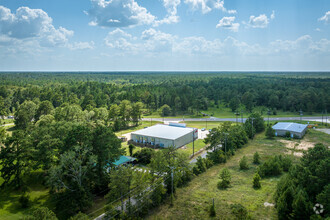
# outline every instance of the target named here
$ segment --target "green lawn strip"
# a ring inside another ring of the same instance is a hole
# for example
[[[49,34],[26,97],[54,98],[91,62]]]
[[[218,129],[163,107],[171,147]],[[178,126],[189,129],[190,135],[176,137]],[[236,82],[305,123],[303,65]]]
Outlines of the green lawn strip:
[[[224,122],[210,121],[206,121],[208,122],[202,121],[180,121],[180,123],[185,123],[187,127],[192,127],[200,129],[204,128],[207,129],[211,129],[217,127],[222,123]]]
[[[234,218],[231,212],[230,204],[236,203],[240,203],[247,208],[250,214],[256,219],[277,219],[276,211],[274,207],[265,207],[264,202],[274,203],[273,194],[280,177],[266,178],[261,181],[262,188],[258,190],[253,189],[252,184],[252,180],[257,166],[252,164],[253,154],[258,151],[263,161],[274,155],[283,154],[286,150],[283,144],[275,140],[266,140],[264,134],[258,134],[254,140],[249,142],[246,147],[237,151],[235,155],[225,164],[218,165],[211,168],[206,172],[196,177],[185,187],[177,189],[176,197],[173,208],[169,206],[171,200],[167,200],[165,204],[154,210],[148,217],[148,219],[203,219],[208,218],[209,214],[208,210],[214,197],[217,218],[230,219]],[[232,177],[231,187],[226,190],[220,190],[216,187],[219,180],[219,171],[226,166],[230,170]],[[250,169],[246,171],[239,171],[239,161],[245,154],[249,160]]]
[[[308,129],[308,130],[304,138],[304,140],[316,143],[322,143],[326,146],[330,146],[330,135],[313,129]]]
[[[180,152],[182,152],[188,155],[189,156],[193,154],[193,143],[190,143],[184,146],[187,148],[184,148],[182,147],[177,150]],[[194,142],[194,151],[195,153],[205,146],[204,140],[200,139],[199,139]]]
[[[131,156],[129,154],[129,148],[127,142],[122,142],[122,149],[126,150],[125,151],[125,155],[127,156]],[[135,146],[134,150],[133,148],[133,154],[141,150],[142,148],[138,146]]]
[[[124,134],[125,134],[138,130],[142,129],[146,127],[148,127],[152,125],[159,124],[163,123],[162,122],[154,121],[150,122],[146,121],[141,121],[138,126],[131,127],[128,129],[122,130],[115,133],[118,137],[120,137]]]

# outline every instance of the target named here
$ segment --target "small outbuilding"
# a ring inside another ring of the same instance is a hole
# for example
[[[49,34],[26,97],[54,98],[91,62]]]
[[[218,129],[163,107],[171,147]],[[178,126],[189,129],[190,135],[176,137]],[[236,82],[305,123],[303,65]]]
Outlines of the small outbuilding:
[[[287,132],[289,132],[291,138],[301,138],[305,135],[307,128],[308,130],[308,125],[301,124],[297,123],[285,122],[279,122],[272,127],[275,131],[275,136],[286,136]]]
[[[114,166],[118,166],[125,165],[133,163],[136,159],[136,158],[128,156],[120,156],[120,158],[112,164],[116,165]]]

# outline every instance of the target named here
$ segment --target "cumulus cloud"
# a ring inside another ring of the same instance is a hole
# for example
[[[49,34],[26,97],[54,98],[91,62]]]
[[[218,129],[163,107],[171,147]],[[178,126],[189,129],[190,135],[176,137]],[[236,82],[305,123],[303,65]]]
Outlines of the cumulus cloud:
[[[156,17],[151,14],[146,8],[139,6],[135,0],[91,0],[92,6],[87,13],[92,20],[89,25],[97,25],[103,27],[130,27],[138,25],[147,24],[151,24],[155,21]]]
[[[249,25],[250,27],[257,28],[266,28],[268,25],[269,21],[268,17],[264,14],[262,14],[257,17],[252,15],[251,17],[250,15]]]
[[[184,2],[190,6],[192,10],[201,10],[203,14],[205,14],[209,12],[213,9],[219,9],[223,11],[224,12],[231,14],[235,14],[236,12],[236,10],[227,10],[224,6],[224,0],[185,0]]]
[[[330,24],[330,11],[327,11],[325,14],[325,15],[318,19],[319,21],[323,21],[327,24]]]
[[[240,24],[238,23],[234,23],[235,19],[235,17],[233,16],[231,17],[223,17],[216,26],[216,28],[223,28],[228,29],[234,32],[237,32],[239,28]]]
[[[19,40],[29,40],[38,39],[41,46],[45,46],[49,47],[56,46],[63,46],[68,42],[68,38],[72,36],[75,33],[60,26],[57,30],[52,23],[52,18],[49,17],[47,13],[40,9],[31,9],[27,7],[19,7],[16,11],[16,13],[12,13],[11,10],[3,6],[0,6],[0,35],[4,35],[2,36],[9,39],[9,38]],[[15,40],[9,40],[12,42]]]
[[[175,23],[179,22],[179,17],[177,14],[177,7],[180,5],[181,1],[179,0],[163,0],[163,4],[167,11],[167,13],[166,17],[160,20],[155,21],[155,24],[153,25],[157,26],[161,24],[168,24]]]
[[[19,39],[23,39],[36,37],[40,37],[45,44],[53,46],[66,43],[69,37],[73,35],[73,31],[68,30],[60,26],[57,30],[52,24],[52,20],[47,13],[40,9],[31,9],[27,7],[21,7],[16,10],[16,13],[11,13],[10,9],[0,6],[0,33],[11,38]]]

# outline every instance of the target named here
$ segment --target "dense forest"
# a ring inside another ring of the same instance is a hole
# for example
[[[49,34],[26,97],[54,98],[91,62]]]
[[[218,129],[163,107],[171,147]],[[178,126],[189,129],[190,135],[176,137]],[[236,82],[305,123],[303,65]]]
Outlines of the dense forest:
[[[163,108],[167,107],[170,111],[162,111],[164,115],[174,115],[201,111],[206,110],[210,107],[216,107],[221,104],[231,108],[233,112],[239,110],[250,112],[257,106],[261,106],[275,110],[295,112],[301,110],[308,113],[320,113],[330,108],[330,82],[329,73],[246,73],[242,74],[236,73],[172,73],[168,74],[162,73],[85,73],[0,73],[0,104],[3,110],[2,115],[15,113],[23,102],[29,100],[38,105],[43,101],[49,101],[54,108],[60,107],[64,104],[77,104],[84,110],[90,111],[96,108],[105,108],[109,110],[112,105],[119,105],[124,99],[133,103],[142,102],[145,115]]]

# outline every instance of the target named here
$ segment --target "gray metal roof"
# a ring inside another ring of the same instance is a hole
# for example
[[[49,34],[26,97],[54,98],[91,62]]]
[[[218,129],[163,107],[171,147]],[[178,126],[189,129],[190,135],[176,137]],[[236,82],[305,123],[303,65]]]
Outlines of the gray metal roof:
[[[193,131],[193,128],[187,128],[158,124],[144,129],[132,132],[131,134],[134,134],[144,136],[161,138],[170,140],[174,140],[187,134]]]
[[[295,132],[299,132],[299,133],[304,131],[304,129],[309,125],[300,124],[296,123],[284,122],[280,122],[276,124],[272,127],[275,130],[283,130]]]

